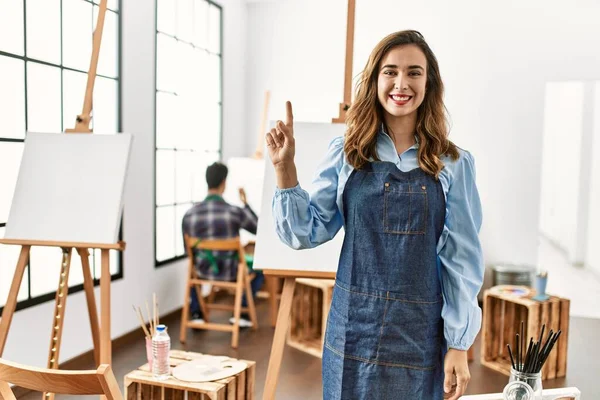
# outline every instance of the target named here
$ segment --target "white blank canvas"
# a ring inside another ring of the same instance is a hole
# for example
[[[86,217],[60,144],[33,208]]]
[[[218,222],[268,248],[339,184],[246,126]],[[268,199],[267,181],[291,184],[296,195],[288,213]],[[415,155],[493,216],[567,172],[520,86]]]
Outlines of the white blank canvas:
[[[28,133],[25,140],[25,145],[17,182],[6,227],[5,239],[13,239],[110,244],[117,242],[122,208],[122,200],[132,139],[130,134],[103,135],[91,134],[80,134]]]
[[[227,183],[223,197],[229,203],[240,207],[244,207],[239,196],[239,187],[244,188],[246,195],[248,204],[255,213],[260,216],[263,192],[263,186],[265,163],[265,159],[259,159],[240,157],[232,157],[227,161],[228,171]],[[256,240],[254,235],[244,230],[240,231],[240,237],[243,243]]]
[[[295,250],[290,248],[281,242],[276,232],[271,207],[276,185],[276,179],[273,167],[269,159],[266,159],[261,212],[259,220],[254,261],[254,268],[266,270],[278,270],[310,272],[336,272],[343,239],[343,228],[332,240],[313,249]],[[336,136],[343,136],[346,124],[316,123],[294,123],[296,148],[295,163],[297,168],[298,178],[301,187],[311,193],[313,189],[312,182],[315,175],[317,166],[323,161],[330,143]],[[269,158],[266,150],[265,157]]]

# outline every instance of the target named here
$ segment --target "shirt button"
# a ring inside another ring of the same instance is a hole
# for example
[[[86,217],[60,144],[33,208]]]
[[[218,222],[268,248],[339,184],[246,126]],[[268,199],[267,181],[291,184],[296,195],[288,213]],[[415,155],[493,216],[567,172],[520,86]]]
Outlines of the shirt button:
[[[422,190],[426,190],[426,186],[422,186],[422,188],[421,186]]]

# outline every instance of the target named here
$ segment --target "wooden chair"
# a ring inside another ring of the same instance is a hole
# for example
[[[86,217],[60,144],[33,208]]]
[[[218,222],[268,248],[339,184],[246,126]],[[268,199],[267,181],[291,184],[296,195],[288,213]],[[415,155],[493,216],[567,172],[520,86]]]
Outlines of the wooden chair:
[[[181,322],[180,341],[186,343],[187,328],[232,332],[231,346],[237,349],[239,338],[239,322],[242,311],[249,313],[253,325],[252,330],[258,329],[258,324],[255,306],[250,285],[252,278],[249,273],[243,248],[239,238],[216,240],[203,240],[185,235],[186,250],[188,254],[188,268]],[[223,281],[198,278],[194,264],[194,250],[223,251],[238,251],[238,269],[236,281]],[[201,289],[204,284],[219,288],[235,289],[234,305],[206,303],[202,296]],[[197,323],[190,321],[189,310],[189,296],[191,287],[195,289],[204,317],[204,323]],[[214,323],[209,322],[210,313],[213,309],[217,310],[234,311],[234,325]],[[245,290],[248,307],[241,307],[243,293]]]
[[[97,370],[77,371],[70,371],[38,368],[25,366],[0,359],[0,398],[7,400],[17,400],[9,385],[11,383],[24,388],[40,392],[77,395],[104,395],[109,400],[123,400],[117,382],[110,366],[106,364],[100,365]]]

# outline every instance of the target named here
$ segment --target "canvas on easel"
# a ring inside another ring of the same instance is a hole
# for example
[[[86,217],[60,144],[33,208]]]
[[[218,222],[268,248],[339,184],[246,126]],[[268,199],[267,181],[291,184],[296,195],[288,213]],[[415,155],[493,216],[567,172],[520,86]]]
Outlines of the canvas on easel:
[[[110,249],[124,251],[125,243],[118,240],[124,187],[132,139],[132,135],[91,135],[92,101],[104,22],[108,0],[100,0],[97,23],[93,36],[92,52],[83,104],[82,113],[76,117],[75,129],[66,129],[69,134],[31,133],[26,134],[24,152],[4,238],[0,240],[0,244],[21,246],[17,263],[7,299],[0,321],[0,358],[4,349],[10,326],[15,310],[19,291],[32,246],[40,246],[61,248],[62,256],[51,329],[47,368],[58,369],[63,322],[68,294],[68,281],[73,250],[79,254],[83,271],[84,289],[88,308],[96,365],[111,364],[110,286]],[[101,261],[100,293],[101,315],[99,320],[96,308],[93,279],[89,263],[89,250],[100,249]],[[54,393],[43,393],[43,399],[54,399]]]

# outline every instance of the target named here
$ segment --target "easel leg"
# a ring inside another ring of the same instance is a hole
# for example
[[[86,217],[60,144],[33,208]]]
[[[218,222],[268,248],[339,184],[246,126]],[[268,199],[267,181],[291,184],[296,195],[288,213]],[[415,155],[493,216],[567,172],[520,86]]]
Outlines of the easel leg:
[[[111,332],[110,307],[111,303],[110,292],[110,287],[111,281],[109,251],[108,249],[101,249],[101,272],[100,283],[101,305],[101,318],[100,341],[100,364],[106,364],[111,365],[111,357],[112,353],[111,342]],[[101,400],[107,399],[104,395],[100,397]]]
[[[81,259],[81,266],[82,264],[84,282],[83,282],[90,321],[94,350],[94,358],[96,367],[100,365],[100,335],[98,318],[94,292],[94,285],[89,262],[89,253],[87,248],[78,248],[77,250]]]
[[[110,309],[111,304],[110,291],[110,286],[111,280],[109,262],[109,250],[105,249],[101,249],[101,275],[100,279],[101,303],[101,318],[100,341],[100,364],[111,364],[111,342]]]
[[[269,311],[271,324],[272,328],[276,326],[277,316],[277,298],[279,282],[279,277],[270,276],[266,278],[269,296]]]
[[[22,246],[12,282],[6,303],[3,310],[2,317],[0,321],[0,357],[2,356],[8,333],[12,319],[16,306],[18,294],[26,266],[29,258],[30,246]]]
[[[275,331],[269,363],[264,392],[263,399],[268,400],[273,400],[275,397],[276,385],[278,380],[284,349],[286,335],[288,331],[290,323],[290,315],[295,285],[296,281],[295,278],[285,278],[284,284]]]
[[[47,367],[49,369],[58,369],[60,348],[61,344],[63,323],[68,293],[68,282],[72,252],[72,248],[62,248],[62,257],[61,264],[58,287],[56,292],[55,301],[55,308],[53,316],[52,324],[50,346]],[[53,400],[55,396],[54,393],[44,393],[42,399],[48,399]]]

